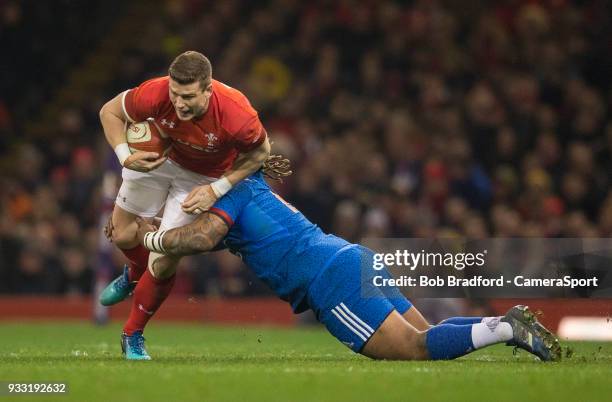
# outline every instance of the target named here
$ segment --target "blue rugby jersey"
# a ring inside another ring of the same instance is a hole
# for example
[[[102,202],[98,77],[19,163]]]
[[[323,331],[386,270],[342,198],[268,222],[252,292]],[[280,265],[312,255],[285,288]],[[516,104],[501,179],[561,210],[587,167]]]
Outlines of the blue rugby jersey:
[[[257,172],[239,183],[215,204],[210,211],[223,219],[228,225],[230,230],[222,242],[233,253],[243,259],[244,263],[252,269],[260,279],[267,283],[280,298],[291,303],[293,310],[298,313],[309,309],[305,296],[311,283],[331,262],[340,251],[356,246],[334,235],[325,234],[319,227],[308,220],[305,216],[270,189],[261,172]]]

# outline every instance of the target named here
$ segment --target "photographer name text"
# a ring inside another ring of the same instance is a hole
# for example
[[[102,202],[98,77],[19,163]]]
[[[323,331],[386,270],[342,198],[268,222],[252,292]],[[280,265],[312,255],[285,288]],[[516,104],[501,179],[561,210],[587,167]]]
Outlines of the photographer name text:
[[[453,276],[430,276],[424,275],[412,276],[402,275],[396,278],[390,278],[380,275],[372,277],[372,283],[378,287],[386,287],[390,286],[401,287],[503,287],[507,286],[520,287],[552,287],[571,288],[598,287],[598,277],[584,278],[574,278],[568,275],[560,278],[527,278],[519,274],[511,279],[501,276],[494,278],[489,278],[481,276],[474,276],[469,278],[465,278]]]

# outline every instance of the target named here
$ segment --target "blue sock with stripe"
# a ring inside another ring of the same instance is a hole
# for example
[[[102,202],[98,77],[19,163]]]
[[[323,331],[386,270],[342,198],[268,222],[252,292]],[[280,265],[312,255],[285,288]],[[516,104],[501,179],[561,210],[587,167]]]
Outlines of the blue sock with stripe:
[[[438,325],[445,324],[462,325],[466,325],[477,324],[482,322],[483,317],[450,317],[440,322]]]
[[[444,360],[453,359],[469,353],[475,349],[472,340],[472,325],[464,325],[443,324],[432,327],[426,332],[426,344],[431,360]]]

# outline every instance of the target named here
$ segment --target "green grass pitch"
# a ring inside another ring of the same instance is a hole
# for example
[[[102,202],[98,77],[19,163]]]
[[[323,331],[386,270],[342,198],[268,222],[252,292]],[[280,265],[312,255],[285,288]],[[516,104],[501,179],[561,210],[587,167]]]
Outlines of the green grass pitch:
[[[612,343],[572,343],[573,356],[559,363],[541,363],[524,352],[513,355],[512,348],[501,345],[479,351],[456,361],[436,362],[405,362],[373,361],[353,353],[320,328],[296,329],[221,327],[188,324],[180,325],[152,323],[146,332],[148,351],[155,360],[148,362],[126,362],[121,358],[119,344],[120,326],[96,327],[86,323],[0,323],[0,381],[63,381],[69,384],[69,394],[62,396],[0,396],[0,401],[184,401],[424,401],[612,401]]]

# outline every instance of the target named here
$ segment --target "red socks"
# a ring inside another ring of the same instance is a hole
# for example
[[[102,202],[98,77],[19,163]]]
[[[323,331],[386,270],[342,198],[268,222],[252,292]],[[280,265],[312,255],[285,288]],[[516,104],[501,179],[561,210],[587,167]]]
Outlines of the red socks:
[[[175,281],[176,275],[174,275],[169,278],[160,280],[153,277],[147,268],[135,287],[130,315],[124,327],[124,332],[130,336],[136,331],[143,331],[147,323],[164,301],[170,293]]]
[[[140,244],[132,249],[120,249],[123,253],[129,260],[129,278],[130,282],[138,281],[143,274],[147,268],[149,255],[149,250],[144,247],[144,246]]]

